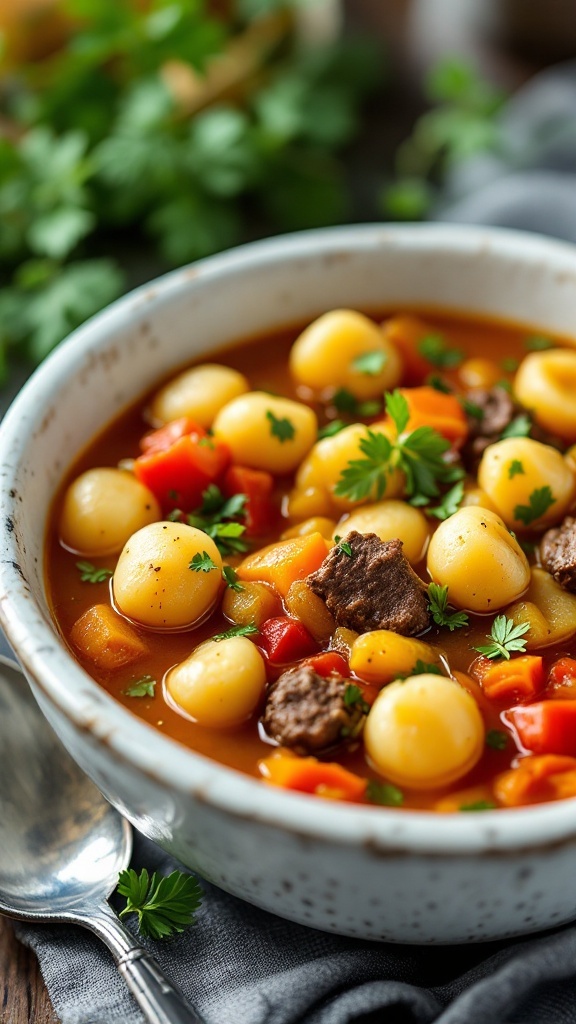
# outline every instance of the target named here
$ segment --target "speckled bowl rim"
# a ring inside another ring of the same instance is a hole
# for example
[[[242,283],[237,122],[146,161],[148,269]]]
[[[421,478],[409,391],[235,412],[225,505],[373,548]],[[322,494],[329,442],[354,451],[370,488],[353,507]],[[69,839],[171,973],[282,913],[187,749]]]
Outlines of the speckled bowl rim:
[[[372,851],[450,855],[507,852],[555,846],[576,836],[576,799],[524,808],[465,815],[387,809],[341,804],[275,789],[191,751],[155,730],[109,696],[73,659],[53,631],[19,571],[19,547],[13,532],[4,531],[4,552],[0,564],[0,622],[21,663],[44,697],[79,730],[88,732],[100,744],[108,746],[114,765],[129,764],[166,789],[189,795],[241,821],[257,820],[302,837],[347,846],[367,845]],[[0,428],[0,522],[5,523],[16,511],[13,489],[16,466],[32,427],[21,427],[51,388],[73,373],[81,354],[105,341],[109,329],[128,325],[146,302],[148,309],[190,286],[191,279],[234,273],[235,268],[250,265],[316,251],[319,256],[374,243],[469,251],[496,252],[542,261],[576,280],[576,247],[528,234],[500,229],[438,224],[401,226],[382,224],[322,229],[251,243],[170,273],[126,295],[73,333],[36,371],[14,401]]]

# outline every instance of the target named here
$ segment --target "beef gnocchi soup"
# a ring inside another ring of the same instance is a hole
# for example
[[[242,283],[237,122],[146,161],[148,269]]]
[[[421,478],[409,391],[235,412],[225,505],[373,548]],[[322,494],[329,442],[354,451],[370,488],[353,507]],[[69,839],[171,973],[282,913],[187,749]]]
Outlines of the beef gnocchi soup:
[[[434,313],[401,312],[381,317],[339,308],[298,329],[251,341],[174,375],[108,427],[77,460],[53,506],[47,541],[46,577],[53,614],[65,641],[81,665],[116,699],[181,744],[273,786],[338,801],[445,812],[478,812],[576,796],[576,349],[519,327]]]

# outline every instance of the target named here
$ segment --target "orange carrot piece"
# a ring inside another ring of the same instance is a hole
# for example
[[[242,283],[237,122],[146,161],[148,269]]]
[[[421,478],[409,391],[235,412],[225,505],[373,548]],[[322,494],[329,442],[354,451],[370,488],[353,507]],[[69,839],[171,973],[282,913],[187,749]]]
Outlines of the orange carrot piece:
[[[516,767],[498,776],[494,784],[494,792],[498,801],[505,806],[512,807],[576,796],[576,757],[549,754],[524,757]]]
[[[453,444],[460,445],[464,442],[468,434],[468,423],[463,409],[457,398],[451,394],[445,394],[427,386],[406,389],[400,389],[400,393],[404,396],[408,404],[410,415],[406,430],[411,431],[423,426],[430,426]]]
[[[337,763],[331,762],[321,762],[313,757],[300,757],[279,752],[259,762],[259,769],[265,780],[269,783],[283,788],[339,800],[358,801],[362,799],[366,790],[366,780],[350,772]]]
[[[70,635],[71,641],[80,654],[99,668],[106,671],[113,671],[138,660],[147,654],[147,647],[131,626],[114,612],[108,605],[98,604],[88,609],[73,625]]]
[[[409,315],[393,316],[384,322],[382,326],[386,338],[392,343],[399,353],[403,364],[402,383],[407,386],[412,386],[421,384],[433,369],[429,361],[422,356],[419,351],[419,346],[422,340],[432,334],[437,333],[435,329],[418,317]]]
[[[554,663],[549,671],[546,689],[546,696],[553,699],[576,699],[576,659],[568,657],[563,657]]]
[[[542,690],[545,682],[545,676],[542,657],[538,656],[527,655],[505,661],[495,663],[485,658],[476,659],[473,669],[474,673],[479,679],[485,694],[489,699],[501,701],[522,698],[532,698]]]
[[[320,567],[331,547],[318,531],[305,536],[291,538],[267,546],[244,559],[237,568],[237,575],[241,580],[266,582],[273,585],[282,597],[286,596],[290,587],[295,581],[303,579]]]

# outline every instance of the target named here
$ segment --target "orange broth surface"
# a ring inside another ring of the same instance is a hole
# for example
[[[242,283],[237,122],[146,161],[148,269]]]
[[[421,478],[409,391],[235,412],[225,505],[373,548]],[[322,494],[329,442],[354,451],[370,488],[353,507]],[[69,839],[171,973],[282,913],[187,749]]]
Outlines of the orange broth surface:
[[[199,643],[231,625],[218,610],[202,625],[189,631],[160,634],[136,627],[148,653],[140,663],[109,673],[96,670],[93,664],[82,658],[70,643],[70,630],[80,615],[97,602],[109,602],[109,582],[92,585],[81,582],[76,562],[83,557],[65,550],[58,538],[58,521],[66,486],[80,473],[92,467],[117,465],[121,460],[138,456],[140,438],[150,429],[145,414],[147,395],[109,424],[76,461],[63,480],[51,510],[47,534],[45,571],[51,610],[61,634],[76,659],[114,699],[165,735],[199,753],[258,779],[258,762],[275,749],[259,727],[258,712],[240,727],[221,729],[205,728],[178,713],[166,700],[161,682],[168,670],[186,658]],[[301,328],[292,328],[246,342],[207,357],[243,372],[254,389],[297,399],[296,388],[287,369],[287,354]],[[501,365],[506,358],[523,359],[529,329],[499,322],[417,310],[430,326],[448,336],[450,344],[464,351],[466,356],[490,359]],[[433,808],[444,795],[490,783],[494,776],[517,762],[519,752],[511,741],[503,751],[487,746],[477,766],[453,785],[431,791],[405,790],[403,808]],[[485,642],[492,617],[470,616],[470,626],[451,633],[434,625],[421,639],[434,643],[440,636],[451,670],[467,671],[478,656],[471,648]],[[322,760],[336,761],[364,778],[382,779],[368,764],[361,741],[324,754]],[[477,683],[474,689],[487,729],[501,729],[503,705],[487,700]],[[145,673],[158,681],[154,697],[133,698],[123,691]],[[563,655],[576,656],[576,642],[570,641],[559,648],[541,650],[547,666]],[[255,548],[274,541],[291,523],[281,515],[269,535],[258,538]],[[292,485],[292,477],[276,478],[277,507]],[[90,559],[96,566],[114,569],[118,555]],[[457,370],[441,370],[446,381],[457,382]],[[321,405],[312,403],[321,425],[326,422]],[[427,580],[425,560],[416,570]],[[502,380],[512,381],[513,374],[502,369]],[[441,372],[430,366],[431,374]]]

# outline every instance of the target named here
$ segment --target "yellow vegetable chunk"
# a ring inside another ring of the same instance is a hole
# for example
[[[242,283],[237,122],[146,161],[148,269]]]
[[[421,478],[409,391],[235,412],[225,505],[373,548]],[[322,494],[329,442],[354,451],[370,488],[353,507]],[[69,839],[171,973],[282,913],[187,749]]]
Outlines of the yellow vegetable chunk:
[[[290,587],[285,599],[286,610],[288,614],[300,620],[317,642],[323,642],[329,640],[336,628],[335,620],[322,599],[311,591],[304,580],[296,580]]]
[[[210,428],[218,412],[232,400],[249,391],[249,384],[243,374],[231,368],[217,364],[204,364],[185,371],[174,378],[158,391],[152,400],[149,410],[152,419],[158,426],[182,417],[189,417],[205,428]]]
[[[410,677],[404,681],[391,683],[380,692],[369,713],[364,727],[364,739],[367,755],[377,771],[393,783],[406,788],[433,789],[449,784],[466,775],[481,757],[484,746],[484,725],[476,701],[460,684],[448,678],[432,674],[424,674]]]
[[[518,370],[514,382],[514,391],[520,402],[533,413],[538,423],[547,430],[569,442],[576,441],[576,404],[574,400],[576,389],[576,351],[560,348],[530,354],[525,357]]]
[[[493,502],[483,490],[476,486],[465,486],[464,495],[461,503],[461,507],[479,507],[493,512],[497,514],[497,510]]]
[[[202,644],[184,661],[169,672],[166,679],[166,689],[175,704],[200,725],[216,728],[227,728],[241,723],[251,715],[261,700],[266,680],[266,673],[264,661],[256,646],[246,637],[233,637],[219,641],[210,640]]]
[[[424,557],[429,538],[429,529],[427,521],[423,513],[406,502],[395,500],[387,500],[364,506],[352,512],[349,517],[337,524],[334,531],[334,536],[339,535],[344,537],[351,531],[362,533],[375,533],[383,542],[397,538],[403,541],[403,551],[411,564],[415,565]]]
[[[398,384],[402,370],[401,361],[397,351],[377,324],[361,313],[347,309],[332,310],[319,317],[302,332],[293,344],[290,354],[290,372],[295,380],[317,392],[330,388],[346,388],[358,399],[363,400],[377,397]]]
[[[401,675],[409,676],[418,661],[430,664],[440,664],[440,652],[430,645],[418,640],[402,636],[390,630],[373,630],[358,636],[352,643],[350,651],[350,669],[358,676],[366,682],[378,685],[385,685]]]
[[[302,536],[317,532],[321,534],[326,540],[331,540],[336,524],[334,520],[325,516],[313,516],[298,523],[283,532],[281,539],[289,539],[293,537]]]
[[[459,380],[465,388],[472,388],[490,389],[500,381],[502,377],[502,371],[498,364],[492,360],[481,357],[472,357],[462,362],[458,369],[458,374]]]
[[[467,507],[461,509],[440,524],[430,542],[427,559],[428,571],[435,582],[448,587],[449,601],[457,607],[480,613],[496,611],[522,595],[530,582],[530,571],[526,555],[499,517],[490,511],[477,507]]]
[[[213,430],[216,437],[228,445],[232,453],[233,462],[278,474],[288,473],[296,469],[314,444],[317,434],[317,419],[314,412],[306,405],[289,399],[272,396],[263,392],[250,392],[231,401],[220,410],[213,423]]]
[[[101,555],[119,552],[129,537],[139,529],[161,518],[161,510],[153,493],[130,473],[115,468],[94,468],[83,473],[66,489],[59,525],[60,538],[63,544],[72,551],[85,555]]]
[[[216,601],[221,585],[222,559],[214,541],[205,533],[193,527],[178,523],[161,522],[142,528],[128,540],[119,558],[113,578],[114,600],[121,613],[139,624],[155,630],[179,629],[198,623],[211,611]]]
[[[514,530],[541,527],[559,521],[571,505],[576,491],[576,477],[570,462],[556,449],[529,438],[509,438],[488,446],[483,454],[478,473],[478,483],[493,503],[505,523]]]
[[[256,580],[271,584],[285,598],[293,582],[304,578],[319,568],[330,548],[328,542],[318,533],[277,542],[267,546],[244,559],[237,568],[237,573],[240,580]]]
[[[348,659],[354,642],[359,634],[345,627],[337,627],[333,635],[330,647],[342,654]]]
[[[576,595],[566,591],[543,569],[534,567],[531,572],[531,581],[527,592],[523,599],[506,608],[506,615],[513,620],[515,624],[530,623],[530,628],[523,636],[528,651],[565,642],[576,634]]]
[[[243,582],[241,590],[237,591],[229,587],[225,591],[222,603],[222,610],[225,616],[233,622],[240,625],[255,624],[258,628],[266,620],[282,613],[280,598],[276,591],[264,583],[256,582]]]

